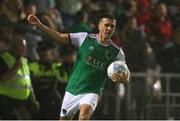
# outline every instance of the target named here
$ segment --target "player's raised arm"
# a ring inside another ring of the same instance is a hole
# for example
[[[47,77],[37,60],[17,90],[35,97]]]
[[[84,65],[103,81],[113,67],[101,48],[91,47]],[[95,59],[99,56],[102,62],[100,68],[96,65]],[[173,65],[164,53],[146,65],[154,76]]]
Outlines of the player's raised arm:
[[[37,16],[31,14],[27,17],[27,21],[32,24],[36,26],[45,32],[51,37],[58,42],[65,43],[69,43],[70,40],[69,35],[68,33],[61,33],[55,30],[54,30],[47,26],[42,23]]]

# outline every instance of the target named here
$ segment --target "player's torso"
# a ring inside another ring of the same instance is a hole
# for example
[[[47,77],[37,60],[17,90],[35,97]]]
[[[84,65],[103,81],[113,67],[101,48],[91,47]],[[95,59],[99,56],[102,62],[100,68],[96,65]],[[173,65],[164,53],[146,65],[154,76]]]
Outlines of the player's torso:
[[[67,88],[67,90],[71,92],[72,93],[77,94],[91,92],[95,93],[99,93],[100,90],[103,86],[106,75],[106,71],[109,64],[116,59],[119,49],[118,49],[112,45],[104,46],[99,43],[94,36],[87,36],[85,40],[79,49],[78,53],[77,60],[73,68],[72,72]]]

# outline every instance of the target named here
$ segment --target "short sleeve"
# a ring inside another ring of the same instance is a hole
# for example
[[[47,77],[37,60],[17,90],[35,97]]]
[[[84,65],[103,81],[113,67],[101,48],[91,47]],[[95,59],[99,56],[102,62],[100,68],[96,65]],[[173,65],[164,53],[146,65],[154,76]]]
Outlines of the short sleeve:
[[[81,32],[77,33],[71,33],[69,34],[70,36],[71,43],[77,47],[80,47],[85,39],[88,33],[86,32]]]
[[[116,59],[120,60],[124,62],[125,62],[125,55],[122,49],[120,47],[119,52]]]

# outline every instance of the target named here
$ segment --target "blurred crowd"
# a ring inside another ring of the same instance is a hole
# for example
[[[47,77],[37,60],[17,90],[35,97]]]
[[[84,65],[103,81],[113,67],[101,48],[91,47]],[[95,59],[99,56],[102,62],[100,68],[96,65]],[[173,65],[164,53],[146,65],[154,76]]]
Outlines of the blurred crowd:
[[[34,26],[27,23],[27,16],[30,14],[35,14],[41,19],[44,24],[56,30],[64,32],[81,32],[96,33],[98,20],[99,15],[106,13],[114,15],[117,21],[117,28],[112,38],[112,40],[122,47],[126,55],[126,61],[131,72],[139,72],[148,73],[147,81],[142,81],[150,85],[154,85],[158,80],[158,74],[163,73],[180,73],[180,45],[180,0],[0,0],[0,55],[3,55],[3,53],[10,50],[12,43],[16,45],[18,41],[14,40],[16,35],[20,36],[26,40],[27,46],[23,56],[27,58],[33,87],[36,98],[40,105],[39,111],[28,109],[25,114],[25,109],[20,108],[19,111],[23,119],[58,119],[62,97],[64,94],[64,90],[69,77],[70,72],[74,62],[76,59],[76,53],[77,49],[73,46],[69,45],[58,44],[52,41],[50,37]],[[138,78],[133,81],[134,98],[137,106],[137,119],[142,118],[141,113],[143,110],[140,105],[144,104],[143,99],[146,94],[142,94],[142,90],[144,90],[146,84],[138,82],[142,78]],[[115,85],[110,83],[108,90],[112,90]],[[174,91],[179,91],[178,87],[173,86]],[[107,116],[106,119],[112,119],[112,117]],[[123,86],[118,86],[117,90]],[[174,85],[178,85],[177,81]],[[97,115],[94,119],[98,119]],[[1,67],[0,68],[0,72],[2,72]]]

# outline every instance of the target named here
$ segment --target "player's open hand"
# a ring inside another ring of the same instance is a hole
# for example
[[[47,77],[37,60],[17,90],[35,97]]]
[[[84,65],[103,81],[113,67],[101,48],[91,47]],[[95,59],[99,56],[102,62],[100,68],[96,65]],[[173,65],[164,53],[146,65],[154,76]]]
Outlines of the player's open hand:
[[[41,24],[41,23],[37,16],[36,16],[32,14],[30,14],[29,16],[28,14],[27,20],[28,22],[34,25],[38,25]]]
[[[129,72],[124,72],[120,73],[116,73],[112,75],[112,80],[114,80],[114,82],[119,83],[127,83],[129,80]]]

